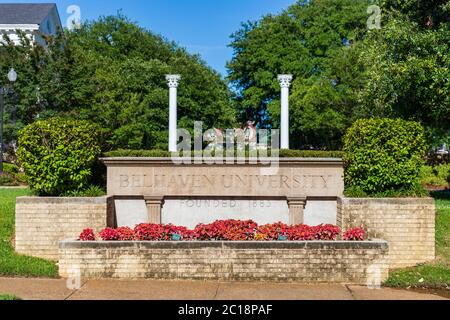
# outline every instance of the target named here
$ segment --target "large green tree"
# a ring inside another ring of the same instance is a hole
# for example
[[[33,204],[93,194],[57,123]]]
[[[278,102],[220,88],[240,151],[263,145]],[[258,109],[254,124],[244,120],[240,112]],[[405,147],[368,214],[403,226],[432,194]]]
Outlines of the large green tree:
[[[377,3],[382,7],[385,12],[390,12],[397,11],[407,16],[411,21],[416,23],[420,26],[428,28],[438,28],[443,23],[448,23],[450,16],[450,2],[447,0],[428,0],[424,1],[418,0],[378,0]]]
[[[5,45],[0,52],[0,71],[3,75],[11,65],[19,72],[19,81],[15,87],[19,98],[15,103],[9,100],[9,105],[17,105],[17,109],[15,119],[10,111],[5,118],[10,124],[7,130],[9,139],[13,139],[17,129],[38,119],[61,115],[94,121],[102,126],[107,143],[106,148],[166,148],[168,137],[168,90],[165,75],[171,73],[182,74],[182,80],[179,87],[179,126],[193,131],[193,121],[204,121],[206,127],[227,127],[233,125],[235,119],[229,89],[224,81],[196,55],[191,55],[175,44],[138,26],[119,14],[115,16],[102,17],[96,21],[84,24],[81,28],[49,40],[49,51],[30,44],[24,39],[23,46]]]
[[[235,87],[241,118],[254,117],[262,126],[269,125],[279,126],[280,111],[279,102],[279,85],[275,75],[282,73],[292,73],[295,78],[291,91],[291,137],[294,148],[309,145],[333,148],[340,147],[343,133],[357,119],[367,117],[388,117],[419,121],[428,129],[429,140],[436,142],[449,140],[450,121],[449,92],[450,67],[449,62],[449,40],[450,2],[446,0],[419,1],[415,0],[384,0],[372,1],[342,0],[299,1],[278,15],[269,15],[256,22],[247,23],[232,36],[233,59],[228,64],[230,81]],[[369,30],[367,23],[374,11],[368,11],[370,5],[379,5],[382,17],[380,29]],[[265,123],[267,113],[270,121]]]
[[[295,78],[292,88],[291,107],[292,111],[291,124],[291,132],[293,147],[308,145],[335,147],[339,145],[344,128],[351,124],[351,114],[355,104],[353,88],[361,86],[359,80],[354,77],[360,68],[354,62],[356,55],[348,48],[362,37],[365,32],[368,17],[367,10],[370,1],[358,0],[314,0],[310,1],[299,1],[278,15],[270,15],[263,17],[260,21],[243,24],[242,29],[233,34],[231,46],[234,50],[233,59],[228,63],[229,79],[237,91],[241,118],[254,117],[262,126],[266,125],[262,116],[268,110],[270,117],[270,124],[278,128],[280,87],[277,78],[278,73],[292,73]]]
[[[429,141],[437,144],[450,139],[450,59],[450,3],[446,1],[433,1],[427,2],[407,1],[401,4],[391,0],[386,2],[385,6],[391,10],[386,12],[382,30],[371,30],[362,44],[362,49],[360,53],[360,60],[365,66],[364,78],[365,84],[359,94],[358,112],[361,117],[397,117],[421,122],[428,130]]]

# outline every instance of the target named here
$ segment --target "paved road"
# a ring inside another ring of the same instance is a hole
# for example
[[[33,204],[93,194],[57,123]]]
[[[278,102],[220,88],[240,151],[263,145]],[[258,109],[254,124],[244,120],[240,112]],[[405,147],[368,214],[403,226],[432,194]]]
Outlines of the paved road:
[[[389,289],[371,290],[365,287],[338,285],[309,285],[287,284],[251,283],[230,283],[208,282],[142,280],[133,281],[129,280],[91,280],[83,283],[80,290],[71,290],[67,289],[65,280],[59,279],[54,280],[44,279],[0,278],[0,294],[13,294],[25,300],[446,300],[436,295]]]

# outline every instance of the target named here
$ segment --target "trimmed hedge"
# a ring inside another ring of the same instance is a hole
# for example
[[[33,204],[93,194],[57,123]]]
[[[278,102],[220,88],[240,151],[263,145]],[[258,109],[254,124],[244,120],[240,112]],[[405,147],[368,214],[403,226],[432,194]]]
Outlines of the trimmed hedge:
[[[348,195],[353,196],[390,195],[395,194],[410,196],[422,196],[424,191],[419,182],[421,168],[424,166],[427,147],[425,140],[425,133],[423,128],[419,123],[397,119],[362,119],[357,121],[348,131],[344,138],[345,181]]]
[[[25,171],[30,188],[39,195],[58,196],[67,192],[83,190],[88,187],[92,173],[92,167],[101,152],[99,140],[100,130],[98,126],[87,121],[59,118],[54,118],[49,120],[37,121],[21,130],[19,134],[19,147],[17,155]]]
[[[421,184],[425,186],[446,187],[450,180],[450,164],[443,164],[434,167],[428,166],[424,166],[421,170],[421,174],[420,181],[421,179]]]
[[[0,175],[0,186],[17,186],[26,185],[26,178],[25,174],[21,173],[18,167],[12,164],[7,163],[3,163],[3,174]]]
[[[280,157],[283,158],[343,158],[343,152],[339,151],[325,151],[303,150],[280,150]],[[171,152],[160,150],[117,150],[115,151],[107,152],[103,155],[106,157],[149,157],[147,158],[155,157],[168,158],[172,156]],[[192,156],[194,156],[201,153],[196,152],[192,152]],[[248,157],[248,152],[246,154]]]

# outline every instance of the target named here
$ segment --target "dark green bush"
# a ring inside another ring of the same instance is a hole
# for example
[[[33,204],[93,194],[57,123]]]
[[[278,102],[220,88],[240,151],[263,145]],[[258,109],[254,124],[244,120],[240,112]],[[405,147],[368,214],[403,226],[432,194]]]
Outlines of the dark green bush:
[[[48,120],[38,121],[24,128],[19,134],[19,147],[17,155],[25,171],[29,185],[39,195],[57,196],[70,191],[82,190],[87,188],[92,174],[92,167],[96,159],[101,152],[99,138],[100,127],[89,122],[70,119],[54,118]]]
[[[450,164],[442,164],[434,167],[428,166],[424,166],[421,170],[421,184],[425,186],[430,186],[443,187],[447,186],[450,175]]]
[[[99,197],[107,195],[104,189],[98,186],[93,185],[91,186],[90,186],[86,189],[78,191],[70,191],[63,194],[62,195],[62,196],[67,197]]]
[[[19,172],[19,168],[16,166],[12,164],[8,163],[3,163],[3,171],[10,174],[18,174]]]
[[[299,150],[280,150],[279,154],[281,158],[342,158],[344,152],[338,151],[321,151]],[[161,150],[116,150],[104,154],[105,157],[162,157],[164,158],[173,156],[170,152]],[[197,153],[192,152],[193,156]]]
[[[25,174],[21,173],[19,169],[16,165],[7,163],[4,163],[3,166],[4,174],[8,175],[11,182],[7,183],[4,182],[7,179],[3,179],[3,184],[0,181],[0,185],[16,186],[25,185],[27,181],[26,182],[26,178]]]
[[[4,172],[1,174],[0,175],[0,186],[16,186],[17,184],[14,178],[11,174]]]
[[[425,163],[425,158],[427,147],[425,141],[425,135],[423,127],[419,123],[398,119],[360,119],[348,131],[344,138],[345,181],[347,190],[351,193],[369,196],[378,194],[385,195],[393,194],[409,196],[424,196],[423,190],[420,186],[419,179],[421,169]]]

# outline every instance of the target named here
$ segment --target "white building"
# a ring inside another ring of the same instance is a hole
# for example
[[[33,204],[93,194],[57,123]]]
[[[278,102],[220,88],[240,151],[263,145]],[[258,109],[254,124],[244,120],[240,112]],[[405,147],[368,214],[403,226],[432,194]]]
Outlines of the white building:
[[[15,4],[10,3],[6,4],[0,4],[0,42],[4,40],[3,35],[7,34],[12,41],[17,45],[20,45],[20,39],[17,33],[17,30],[23,31],[32,42],[35,42],[43,46],[47,46],[42,36],[43,35],[53,35],[57,34],[58,30],[62,30],[62,25],[56,4],[45,3],[41,4],[30,3],[24,4]]]

